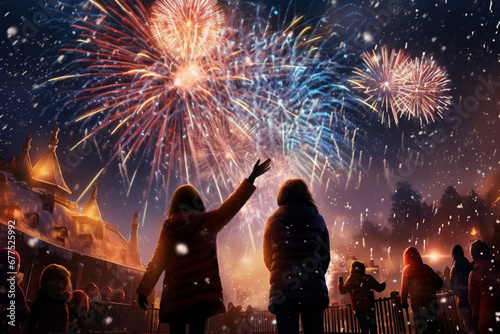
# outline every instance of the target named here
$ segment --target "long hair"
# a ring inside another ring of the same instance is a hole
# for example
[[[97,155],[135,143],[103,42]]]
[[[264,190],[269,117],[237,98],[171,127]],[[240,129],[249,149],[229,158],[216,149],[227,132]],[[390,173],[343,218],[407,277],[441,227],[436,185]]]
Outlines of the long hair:
[[[306,183],[301,179],[297,178],[298,179],[289,179],[284,182],[281,187],[278,193],[277,200],[278,206],[282,206],[286,204],[294,203],[298,203],[313,207],[317,213],[318,211],[317,206],[308,188]]]
[[[183,185],[176,189],[174,193],[169,207],[168,216],[169,217],[175,213],[184,211],[188,210],[192,210],[205,211],[205,207],[201,198],[201,197],[195,188],[190,185]]]

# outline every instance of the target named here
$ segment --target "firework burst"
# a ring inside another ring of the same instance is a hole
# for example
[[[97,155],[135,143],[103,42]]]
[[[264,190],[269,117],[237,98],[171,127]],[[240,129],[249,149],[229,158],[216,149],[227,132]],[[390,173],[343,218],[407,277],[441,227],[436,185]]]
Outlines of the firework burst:
[[[366,52],[361,56],[365,66],[364,70],[356,68],[353,72],[356,77],[350,81],[356,89],[361,91],[368,96],[364,102],[374,110],[381,110],[382,117],[380,118],[383,124],[385,120],[390,127],[391,121],[391,116],[395,124],[398,125],[398,111],[402,109],[400,105],[401,101],[400,90],[402,74],[406,72],[406,68],[409,55],[402,51],[397,52],[393,49],[390,53],[387,48],[382,47],[379,55],[373,49],[372,53]]]
[[[149,160],[149,190],[153,181],[159,182],[158,189],[164,189],[168,194],[181,183],[192,183],[208,197],[222,200],[246,175],[257,158],[271,157],[287,168],[289,175],[306,179],[313,191],[324,190],[334,181],[338,182],[338,169],[350,170],[343,175],[351,175],[359,164],[355,163],[356,121],[361,115],[359,102],[348,88],[347,75],[352,69],[341,64],[346,60],[339,43],[323,36],[337,36],[342,25],[328,23],[335,15],[329,13],[316,25],[307,24],[301,16],[274,31],[270,27],[270,15],[263,14],[259,6],[252,15],[242,14],[238,7],[226,10],[227,22],[220,32],[218,26],[221,15],[215,1],[200,0],[195,4],[162,0],[149,12],[138,2],[92,0],[99,10],[98,14],[80,13],[73,27],[79,36],[77,41],[64,47],[63,51],[74,59],[64,64],[64,75],[55,76],[48,81],[55,85],[71,81],[70,87],[61,94],[68,95],[66,107],[78,106],[73,122],[79,122],[88,133],[76,146],[105,129],[114,145],[109,161],[119,160],[124,175],[131,165],[134,170],[127,187],[129,192],[142,161]],[[198,31],[208,31],[203,38],[189,31],[180,35],[186,38],[196,38],[194,46],[170,40],[176,30],[168,30],[162,21],[169,15],[185,27],[197,27]],[[176,43],[183,46],[180,51],[171,50]],[[75,86],[82,87],[75,94],[71,93]],[[184,17],[175,11],[187,11]],[[260,209],[249,205],[249,211]],[[193,13],[203,9],[209,13]]]
[[[435,115],[440,116],[443,109],[451,104],[451,97],[447,95],[449,82],[445,71],[423,55],[421,59],[411,60],[409,54],[404,51],[389,50],[385,47],[381,47],[380,52],[372,51],[372,53],[366,52],[361,56],[364,63],[364,69],[356,68],[353,72],[354,76],[350,81],[356,89],[368,95],[363,102],[372,109],[381,113],[381,123],[387,122],[390,127],[392,120],[397,126],[399,117],[405,116],[409,118],[419,119],[420,123],[434,121]]]
[[[223,15],[222,10],[215,0],[162,0],[154,3],[151,12],[150,24],[155,42],[160,50],[164,50],[170,54],[181,58],[185,61],[194,60],[206,55],[218,46],[222,37],[222,33]]]
[[[426,58],[424,54],[421,59],[415,59],[411,61],[407,67],[407,73],[404,77],[406,81],[401,86],[401,96],[406,96],[400,104],[402,109],[402,113],[407,115],[408,118],[416,118],[427,123],[434,121],[435,115],[441,117],[444,109],[451,105],[451,98],[448,94],[450,90],[449,85],[449,80],[445,71],[441,68],[431,59]]]

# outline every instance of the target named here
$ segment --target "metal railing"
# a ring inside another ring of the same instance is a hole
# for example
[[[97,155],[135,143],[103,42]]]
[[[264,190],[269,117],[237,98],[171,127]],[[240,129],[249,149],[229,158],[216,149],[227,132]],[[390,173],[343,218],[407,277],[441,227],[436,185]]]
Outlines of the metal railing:
[[[159,308],[149,308],[145,311],[134,305],[106,302],[97,302],[90,305],[90,309],[85,315],[86,328],[80,333],[161,334],[169,334],[169,325],[159,323]],[[276,321],[274,315],[265,310],[248,313],[242,312],[234,324],[228,325],[225,314],[210,318],[207,323],[206,334],[237,333],[277,333]],[[378,333],[383,334],[397,334],[406,333],[411,334],[416,332],[411,312],[407,309],[401,309],[399,297],[379,298],[375,301],[376,308],[376,318]],[[465,334],[466,332],[463,320],[458,309],[455,296],[448,293],[438,294],[437,318],[441,333],[452,334]],[[350,305],[335,305],[327,308],[324,312],[324,333],[360,333],[359,325]],[[79,334],[75,325],[70,324],[69,334]]]

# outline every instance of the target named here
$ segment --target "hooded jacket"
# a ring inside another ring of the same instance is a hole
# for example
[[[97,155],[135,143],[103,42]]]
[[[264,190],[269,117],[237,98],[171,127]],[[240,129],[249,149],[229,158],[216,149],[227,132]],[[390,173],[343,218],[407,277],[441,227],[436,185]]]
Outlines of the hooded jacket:
[[[480,333],[500,333],[500,322],[496,321],[496,317],[495,313],[500,313],[500,262],[494,259],[490,254],[488,247],[484,242],[476,241],[471,246],[471,252],[473,259],[473,267],[469,277],[469,299],[472,311],[473,319],[477,322]]]
[[[450,287],[454,294],[458,297],[459,301],[458,306],[461,307],[470,307],[468,296],[468,283],[469,275],[471,268],[470,262],[464,255],[463,248],[459,245],[455,245],[452,250],[452,254],[453,264],[451,271],[450,282]]]
[[[69,319],[69,312],[67,303],[72,297],[72,293],[68,291],[63,291],[50,295],[40,290],[38,294],[38,299],[34,301],[31,307],[31,311],[28,323],[27,332],[29,334],[55,334],[68,333]]]
[[[401,299],[403,305],[407,304],[408,293],[410,297],[411,306],[413,310],[432,307],[437,301],[435,292],[440,289],[443,284],[443,280],[428,265],[424,264],[418,251],[415,247],[408,247],[404,253],[404,258],[405,268],[403,269],[402,278]]]
[[[340,282],[338,284],[339,293],[343,294],[350,293],[352,309],[356,312],[366,313],[375,311],[375,300],[373,291],[382,292],[386,286],[385,281],[384,283],[380,283],[372,276],[365,273],[365,265],[358,261],[351,262],[350,275],[344,283]]]
[[[269,308],[270,312],[275,313],[277,309],[284,308],[310,307],[324,310],[328,305],[329,301],[325,277],[330,261],[330,251],[328,230],[322,216],[312,207],[304,204],[294,203],[280,206],[267,220],[263,241],[264,261],[270,272],[270,287]]]
[[[207,212],[198,210],[187,210],[175,213],[168,217],[163,224],[157,247],[142,279],[137,289],[137,293],[145,296],[149,296],[163,271],[165,271],[159,316],[161,322],[169,322],[181,316],[190,319],[191,315],[208,317],[225,312],[217,257],[216,240],[217,234],[237,213],[254,192],[255,188],[248,180],[244,180],[234,193],[215,210]]]

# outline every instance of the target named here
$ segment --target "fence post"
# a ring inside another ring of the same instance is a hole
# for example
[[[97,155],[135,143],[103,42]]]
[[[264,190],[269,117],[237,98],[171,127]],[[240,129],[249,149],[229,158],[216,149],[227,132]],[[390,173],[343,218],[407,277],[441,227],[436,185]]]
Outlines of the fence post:
[[[154,313],[154,302],[153,300],[151,307],[151,312],[150,329],[150,333],[153,334],[153,329]]]

